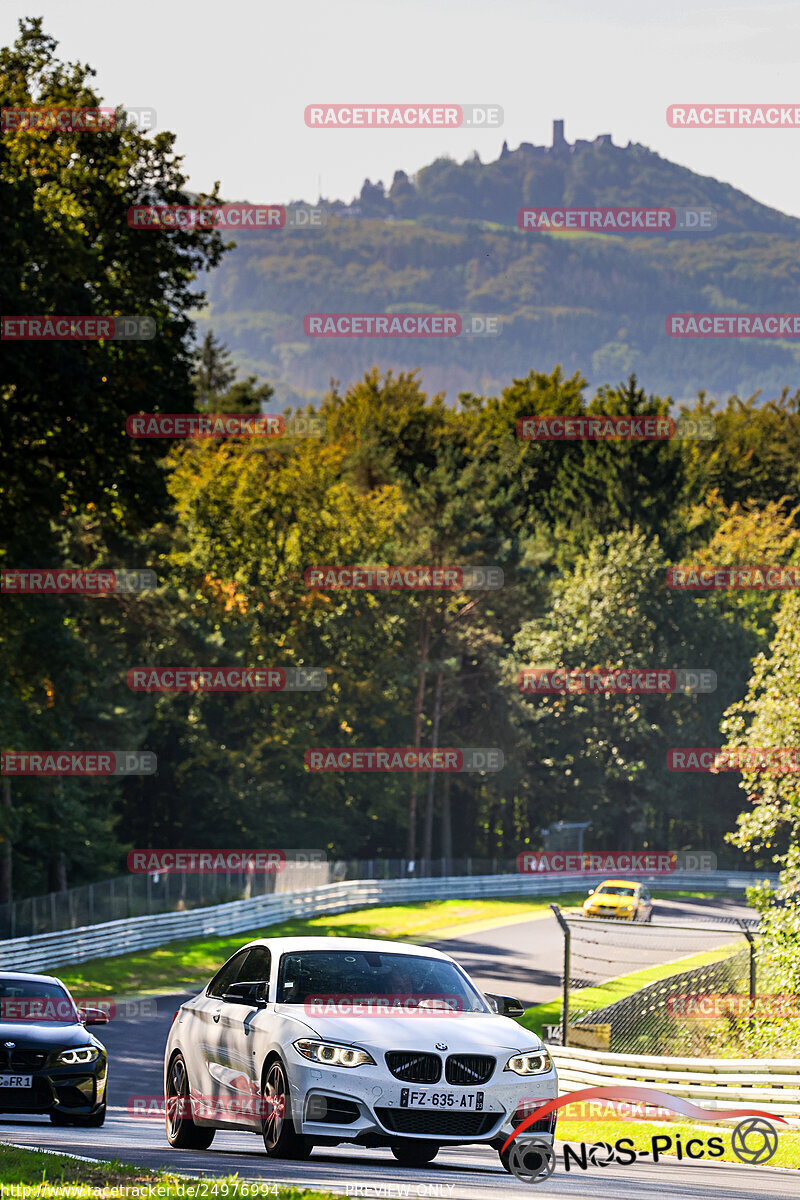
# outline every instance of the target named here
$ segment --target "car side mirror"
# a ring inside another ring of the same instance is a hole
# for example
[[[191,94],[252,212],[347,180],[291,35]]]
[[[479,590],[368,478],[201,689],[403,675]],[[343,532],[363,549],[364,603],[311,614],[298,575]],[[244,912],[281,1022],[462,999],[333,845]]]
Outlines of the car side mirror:
[[[511,996],[486,993],[485,996],[497,1014],[512,1017],[516,1017],[524,1015],[525,1009],[521,1002],[517,999]]]
[[[109,1022],[109,1018],[108,1014],[105,1010],[97,1008],[87,1008],[83,1009],[78,1009],[79,1018],[84,1025],[91,1026],[105,1025]]]
[[[265,996],[267,984],[259,981],[248,981],[232,983],[222,997],[225,1002],[242,1004],[251,1007],[262,1008],[266,1006]]]

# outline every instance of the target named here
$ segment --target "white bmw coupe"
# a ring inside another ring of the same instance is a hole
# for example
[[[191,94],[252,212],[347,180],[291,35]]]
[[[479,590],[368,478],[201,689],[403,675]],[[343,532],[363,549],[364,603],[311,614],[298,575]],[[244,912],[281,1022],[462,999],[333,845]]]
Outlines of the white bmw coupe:
[[[433,1160],[441,1145],[483,1142],[499,1150],[523,1119],[558,1093],[553,1061],[540,1040],[510,1017],[523,1014],[522,1006],[511,997],[482,994],[455,960],[436,950],[387,940],[322,937],[293,937],[254,940],[234,954],[199,995],[182,1005],[173,1021],[165,1052],[165,1096],[167,1139],[174,1148],[206,1149],[218,1128],[262,1134],[267,1154],[277,1158],[306,1158],[314,1146],[348,1142],[367,1147],[388,1147],[401,1164],[418,1167]],[[550,1114],[527,1131],[549,1145],[553,1140],[556,1114]],[[500,1159],[508,1170],[508,1151]]]

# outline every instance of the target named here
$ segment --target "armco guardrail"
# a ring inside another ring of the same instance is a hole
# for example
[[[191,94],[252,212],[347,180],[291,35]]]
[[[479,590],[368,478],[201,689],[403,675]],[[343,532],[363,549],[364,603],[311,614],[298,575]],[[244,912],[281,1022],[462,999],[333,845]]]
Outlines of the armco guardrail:
[[[757,1060],[679,1058],[615,1053],[572,1047],[548,1046],[559,1074],[559,1090],[562,1095],[584,1088],[611,1086],[653,1086],[676,1097],[688,1099],[720,1113],[733,1108],[756,1107],[776,1116],[782,1116],[795,1122],[800,1120],[800,1061],[791,1059]]]
[[[284,893],[259,896],[206,908],[128,918],[75,929],[0,941],[0,965],[7,970],[46,970],[65,963],[80,963],[94,958],[116,956],[178,940],[208,936],[226,936],[265,927],[290,919],[330,914],[386,903],[399,903],[438,898],[468,898],[536,895],[557,895],[570,890],[584,890],[587,884],[604,878],[599,874],[537,876],[524,874],[378,880],[354,880]],[[766,877],[762,874],[725,872],[684,872],[651,879],[658,888],[744,888]]]

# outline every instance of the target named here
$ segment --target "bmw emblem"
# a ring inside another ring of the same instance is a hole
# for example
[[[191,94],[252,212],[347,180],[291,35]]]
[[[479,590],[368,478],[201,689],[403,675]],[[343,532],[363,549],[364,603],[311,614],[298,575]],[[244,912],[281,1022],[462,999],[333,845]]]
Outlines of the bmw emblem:
[[[5,1049],[13,1049],[16,1047],[16,1043],[13,1041],[5,1041],[3,1044]]]
[[[446,1051],[448,1048],[448,1044],[441,1042],[435,1043],[435,1049],[442,1051]]]

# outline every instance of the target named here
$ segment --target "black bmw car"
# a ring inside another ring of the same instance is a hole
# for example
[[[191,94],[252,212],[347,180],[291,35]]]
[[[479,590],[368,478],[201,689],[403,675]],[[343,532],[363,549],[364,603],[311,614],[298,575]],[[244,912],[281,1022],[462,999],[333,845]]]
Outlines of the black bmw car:
[[[0,1113],[49,1115],[53,1124],[101,1127],[106,1115],[107,1053],[102,1044],[85,1026],[107,1024],[107,1014],[99,1009],[79,1010],[65,986],[56,978],[44,975],[2,972],[0,976]]]

